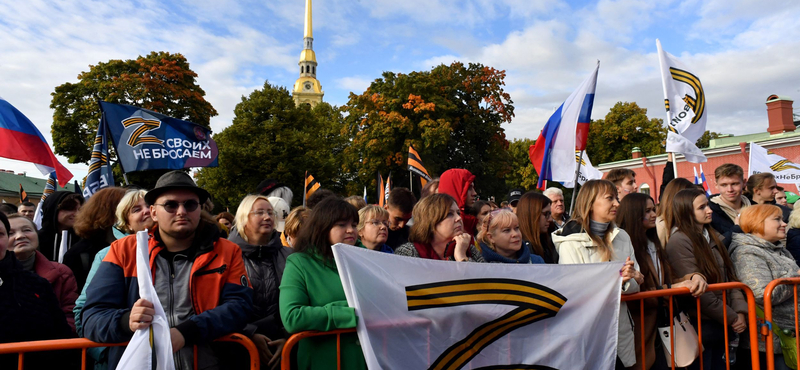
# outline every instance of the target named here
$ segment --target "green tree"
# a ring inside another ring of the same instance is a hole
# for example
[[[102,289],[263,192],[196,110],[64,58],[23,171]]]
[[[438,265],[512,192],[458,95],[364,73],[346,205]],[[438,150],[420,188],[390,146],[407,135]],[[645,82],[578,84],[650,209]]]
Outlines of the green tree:
[[[294,194],[294,205],[301,205],[305,171],[309,171],[325,188],[341,193],[344,188],[345,178],[340,169],[341,154],[347,143],[347,138],[340,135],[344,121],[338,109],[323,102],[312,108],[307,105],[296,106],[287,88],[272,86],[266,81],[263,88],[255,91],[241,101],[235,108],[235,117],[231,125],[214,136],[219,149],[219,167],[201,169],[197,176],[198,184],[208,190],[214,197],[216,203],[233,211],[245,195],[253,192],[261,181],[269,178],[278,180],[291,188]]]
[[[695,145],[699,148],[704,149],[704,148],[708,148],[710,144],[710,140],[718,138],[721,134],[707,130],[704,133],[697,141]]]
[[[634,147],[639,147],[646,156],[664,153],[664,142],[666,138],[666,130],[661,119],[654,118],[648,119],[646,109],[640,107],[634,102],[618,102],[610,110],[604,119],[596,120],[591,123],[586,150],[592,163],[596,166],[604,163],[622,160],[631,158],[631,152]]]
[[[509,94],[503,91],[505,72],[479,64],[454,62],[450,65],[440,65],[430,71],[403,73],[384,72],[381,78],[375,80],[365,92],[359,95],[351,94],[348,103],[343,108],[347,114],[344,132],[353,142],[344,152],[342,169],[353,179],[346,185],[349,193],[357,193],[364,185],[374,189],[377,171],[385,176],[391,171],[394,184],[408,184],[407,153],[409,145],[414,145],[429,172],[433,177],[450,168],[466,168],[478,177],[476,184],[483,198],[489,195],[504,195],[505,189],[504,177],[511,172],[508,144],[501,123],[511,121],[514,109]]]
[[[519,188],[528,190],[532,190],[537,187],[538,177],[534,167],[529,158],[529,147],[535,144],[535,140],[527,139],[515,139],[510,142],[508,151],[511,158],[511,171],[505,178],[506,187],[510,189]]]
[[[152,52],[145,57],[140,56],[134,60],[112,60],[92,66],[89,71],[79,74],[77,83],[66,83],[56,87],[52,95],[51,108],[55,110],[53,119],[52,132],[55,152],[67,157],[70,163],[86,163],[90,160],[92,147],[100,118],[99,101],[133,105],[161,113],[176,118],[190,121],[208,127],[210,118],[217,115],[216,111],[204,98],[205,93],[196,83],[197,74],[190,69],[188,61],[183,55],[164,52]]]

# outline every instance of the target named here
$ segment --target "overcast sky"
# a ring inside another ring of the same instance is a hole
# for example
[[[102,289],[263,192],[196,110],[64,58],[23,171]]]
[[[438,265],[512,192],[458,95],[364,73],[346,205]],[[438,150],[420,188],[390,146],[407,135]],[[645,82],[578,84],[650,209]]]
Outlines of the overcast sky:
[[[765,131],[767,126],[765,100],[771,94],[800,98],[800,1],[688,0],[684,1],[422,0],[314,0],[314,46],[319,64],[318,77],[325,92],[324,100],[335,105],[345,105],[350,92],[360,93],[384,71],[405,72],[429,70],[435,65],[457,61],[476,62],[507,71],[506,88],[514,102],[516,117],[505,127],[508,138],[536,138],[548,117],[588,75],[598,59],[600,64],[593,119],[601,119],[617,101],[634,101],[647,109],[650,117],[665,118],[655,39],[660,39],[664,49],[677,57],[702,80],[707,97],[708,129],[737,135]],[[134,59],[155,50],[185,55],[218,115],[211,120],[214,133],[230,125],[235,104],[266,81],[291,88],[297,76],[303,34],[304,0],[196,0],[190,1],[64,0],[56,2],[33,0],[0,2],[0,95],[27,115],[50,141],[51,95],[57,85],[77,81],[77,75],[95,64],[113,59]],[[0,158],[0,167],[40,176],[33,165]],[[86,174],[86,164],[69,164],[60,158],[79,180]]]

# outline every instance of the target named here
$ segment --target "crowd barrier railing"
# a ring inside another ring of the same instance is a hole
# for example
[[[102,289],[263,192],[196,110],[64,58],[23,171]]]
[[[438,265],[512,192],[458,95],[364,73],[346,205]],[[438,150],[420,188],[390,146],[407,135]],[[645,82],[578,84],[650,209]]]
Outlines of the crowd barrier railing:
[[[668,301],[670,317],[674,315],[672,302],[673,296],[691,294],[687,288],[674,288],[668,289],[655,290],[626,295],[622,295],[621,300],[625,302],[640,301],[640,321],[637,325],[640,331],[642,354],[642,368],[646,370],[645,346],[644,299],[660,297],[667,297]],[[756,343],[758,335],[757,323],[755,310],[756,306],[752,290],[745,284],[738,282],[709,284],[705,292],[722,291],[723,301],[727,302],[727,291],[733,289],[740,289],[746,297],[748,309],[748,317],[747,332],[751,343]],[[700,301],[699,296],[696,300],[697,329],[699,348],[703,348],[702,341],[702,318]],[[726,344],[725,349],[726,367],[730,370],[729,331],[733,329],[725,324],[724,333]],[[751,369],[759,370],[758,346],[751,346],[750,352],[751,356]],[[674,338],[674,322],[670,319],[670,338]],[[704,368],[702,352],[695,361],[699,361],[700,369]],[[673,356],[672,361],[672,369],[675,370],[674,352],[674,340],[670,352]],[[723,321],[727,322],[727,310],[723,310]]]
[[[774,350],[772,324],[773,320],[773,310],[772,295],[775,288],[781,285],[791,285],[793,289],[794,317],[794,331],[795,337],[800,337],[800,326],[798,323],[798,284],[800,284],[800,277],[796,278],[789,278],[777,279],[770,282],[765,289],[764,296],[764,319],[765,323],[761,328],[761,334],[764,338],[765,342],[767,370],[775,370]],[[797,360],[798,363],[796,368],[800,368],[800,356]],[[795,345],[800,347],[800,342]],[[800,348],[795,349],[800,353]]]
[[[75,338],[73,339],[66,339],[35,341],[26,342],[6,343],[0,344],[0,355],[7,354],[18,354],[18,370],[24,370],[24,357],[25,353],[69,350],[81,350],[81,369],[86,370],[86,354],[88,348],[124,346],[128,343],[97,343],[84,338]],[[219,338],[214,341],[219,342],[231,342],[240,344],[247,350],[250,357],[250,370],[260,370],[260,360],[257,348],[253,342],[247,337],[241,334],[236,333],[232,333]],[[194,350],[194,368],[197,369],[197,348],[195,345]]]
[[[283,348],[281,370],[288,370],[292,369],[291,354],[294,348],[301,340],[312,337],[336,335],[337,339],[337,369],[341,369],[341,335],[356,332],[356,328],[335,330],[326,332],[316,331],[305,331],[294,334],[287,341]],[[754,296],[749,287],[742,283],[734,282],[734,283],[709,284],[707,291],[723,291],[723,299],[727,300],[727,290],[734,289],[741,289],[746,296],[748,307],[748,326],[747,330],[750,340],[755,342],[758,334],[756,325],[755,304]],[[672,297],[678,295],[687,295],[691,292],[686,288],[673,288],[643,292],[622,296],[621,300],[626,302],[635,301],[642,301],[649,298],[662,297],[668,297],[670,305],[670,315],[672,315]],[[700,310],[700,298],[696,299],[697,305],[698,323],[697,327],[699,344],[702,349],[702,320]],[[751,359],[752,369],[759,370],[758,351],[757,347],[751,349]],[[644,334],[644,315],[640,315],[642,319],[638,326]],[[672,337],[674,322],[670,321],[670,336]],[[730,356],[726,339],[726,360]],[[702,369],[702,353],[698,359]],[[644,352],[644,335],[642,335],[642,349]],[[729,329],[726,325],[725,334],[727,339]],[[640,303],[640,307],[643,313],[644,305]],[[727,311],[723,315],[727,321]],[[728,361],[728,369],[730,369],[730,361]],[[671,368],[675,369],[674,362]],[[643,353],[643,364],[645,358]]]

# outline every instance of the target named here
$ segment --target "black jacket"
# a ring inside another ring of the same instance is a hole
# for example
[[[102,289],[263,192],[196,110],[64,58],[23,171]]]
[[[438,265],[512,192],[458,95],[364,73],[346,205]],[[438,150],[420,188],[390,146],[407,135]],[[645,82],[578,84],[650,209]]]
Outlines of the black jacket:
[[[732,232],[742,233],[741,229],[736,225],[734,223],[720,205],[710,200],[721,195],[715,194],[709,198],[708,206],[713,210],[711,226],[724,237],[724,244],[728,247],[732,238]]]
[[[794,258],[797,263],[800,264],[800,229],[793,228],[788,231],[787,234],[786,248],[791,254]]]
[[[96,254],[101,250],[109,246],[115,239],[110,229],[108,232],[101,230],[91,237],[87,239],[81,239],[68,250],[64,257],[63,263],[71,269],[76,279],[78,286],[78,291],[81,292],[84,286]]]
[[[279,288],[288,255],[292,253],[292,249],[282,246],[279,232],[274,231],[268,245],[251,245],[240,236],[236,227],[234,227],[228,239],[238,245],[242,250],[245,267],[254,291],[253,300],[253,313],[250,322],[242,332],[250,337],[256,333],[265,335],[273,340],[286,337],[279,314],[278,300],[279,296]]]
[[[69,338],[72,334],[55,294],[49,282],[45,279],[31,272],[25,271],[13,252],[7,251],[5,258],[0,261],[0,343]],[[55,362],[64,365],[63,354],[44,352],[25,356],[26,369],[51,368]],[[0,368],[16,368],[17,354],[0,356]]]
[[[61,242],[61,233],[58,229],[58,206],[66,196],[74,193],[66,191],[56,191],[48,196],[45,200],[42,206],[42,223],[41,228],[38,232],[39,244],[39,251],[43,254],[51,261],[57,261],[58,257],[57,252]],[[71,247],[79,241],[73,229],[68,229],[69,247]]]

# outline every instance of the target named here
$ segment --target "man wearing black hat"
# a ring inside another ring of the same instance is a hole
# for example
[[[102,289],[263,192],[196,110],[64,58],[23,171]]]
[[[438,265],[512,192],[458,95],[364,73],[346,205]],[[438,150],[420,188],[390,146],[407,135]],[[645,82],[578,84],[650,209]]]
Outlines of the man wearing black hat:
[[[240,330],[248,321],[252,306],[252,291],[243,264],[241,251],[237,245],[220,237],[219,228],[200,219],[200,205],[208,199],[209,193],[196,186],[191,178],[183,171],[173,171],[161,176],[154,189],[145,194],[145,201],[150,205],[151,215],[156,224],[150,232],[149,251],[153,283],[170,325],[176,369],[193,369],[193,344],[198,346],[198,368],[214,367],[218,360],[207,343],[225,334]],[[140,298],[136,273],[136,237],[132,235],[115,241],[87,289],[87,301],[83,312],[84,332],[87,338],[97,342],[114,343],[129,341],[135,330],[149,328],[155,313],[152,303]],[[108,368],[115,368],[122,355],[125,347],[110,347]]]

